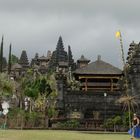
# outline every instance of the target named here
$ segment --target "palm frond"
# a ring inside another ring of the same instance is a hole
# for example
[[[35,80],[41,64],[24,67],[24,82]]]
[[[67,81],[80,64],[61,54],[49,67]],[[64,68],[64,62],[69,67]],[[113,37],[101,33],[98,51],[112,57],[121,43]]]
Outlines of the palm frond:
[[[129,105],[131,109],[133,111],[135,111],[135,107],[138,108],[138,103],[137,102],[138,96],[132,95],[126,95],[121,97],[116,101],[118,102],[122,104],[123,104],[123,108],[125,111],[128,107]]]

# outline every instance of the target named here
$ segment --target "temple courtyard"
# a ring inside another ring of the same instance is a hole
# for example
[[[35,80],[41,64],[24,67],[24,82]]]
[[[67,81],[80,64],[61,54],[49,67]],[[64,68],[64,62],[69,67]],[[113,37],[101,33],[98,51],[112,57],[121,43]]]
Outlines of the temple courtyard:
[[[0,130],[0,140],[126,140],[130,139],[130,136],[128,134],[124,133],[113,133],[101,132],[85,131],[74,131],[50,130]]]

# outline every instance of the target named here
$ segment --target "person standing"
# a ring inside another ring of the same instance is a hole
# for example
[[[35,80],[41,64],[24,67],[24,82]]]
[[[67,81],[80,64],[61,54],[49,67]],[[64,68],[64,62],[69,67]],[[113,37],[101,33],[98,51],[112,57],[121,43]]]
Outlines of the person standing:
[[[132,139],[136,138],[140,138],[140,120],[138,116],[134,113],[132,123],[132,128],[129,130],[129,134],[133,135],[132,136],[131,140]]]

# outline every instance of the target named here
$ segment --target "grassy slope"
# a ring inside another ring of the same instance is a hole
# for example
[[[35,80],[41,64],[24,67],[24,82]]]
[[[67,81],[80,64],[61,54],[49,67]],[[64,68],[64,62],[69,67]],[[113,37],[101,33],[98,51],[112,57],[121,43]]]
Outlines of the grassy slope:
[[[129,140],[130,138],[130,136],[125,134],[94,134],[90,132],[89,133],[87,132],[69,131],[60,131],[42,130],[10,130],[0,130],[0,140]]]

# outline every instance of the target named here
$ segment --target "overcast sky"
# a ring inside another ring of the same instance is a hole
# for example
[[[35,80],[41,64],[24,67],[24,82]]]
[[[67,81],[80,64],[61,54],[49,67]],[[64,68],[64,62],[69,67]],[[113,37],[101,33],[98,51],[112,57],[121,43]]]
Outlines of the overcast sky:
[[[127,54],[127,52],[129,45],[133,40],[137,43],[140,41],[140,0],[0,0],[0,36],[4,35],[4,55],[7,56],[9,44],[12,43],[12,48],[13,54],[15,54],[19,57],[23,49],[27,51],[27,54],[30,60],[38,51],[39,56],[46,55],[48,50],[54,51],[59,37],[61,35],[63,39],[65,50],[67,50],[67,46],[70,45],[72,50],[75,61],[84,53],[84,56],[92,61],[96,60],[98,54],[102,55],[102,60],[103,60],[112,64],[119,67],[122,65],[119,45],[119,41],[115,37],[115,33],[117,30],[121,30],[123,39],[125,53]]]

